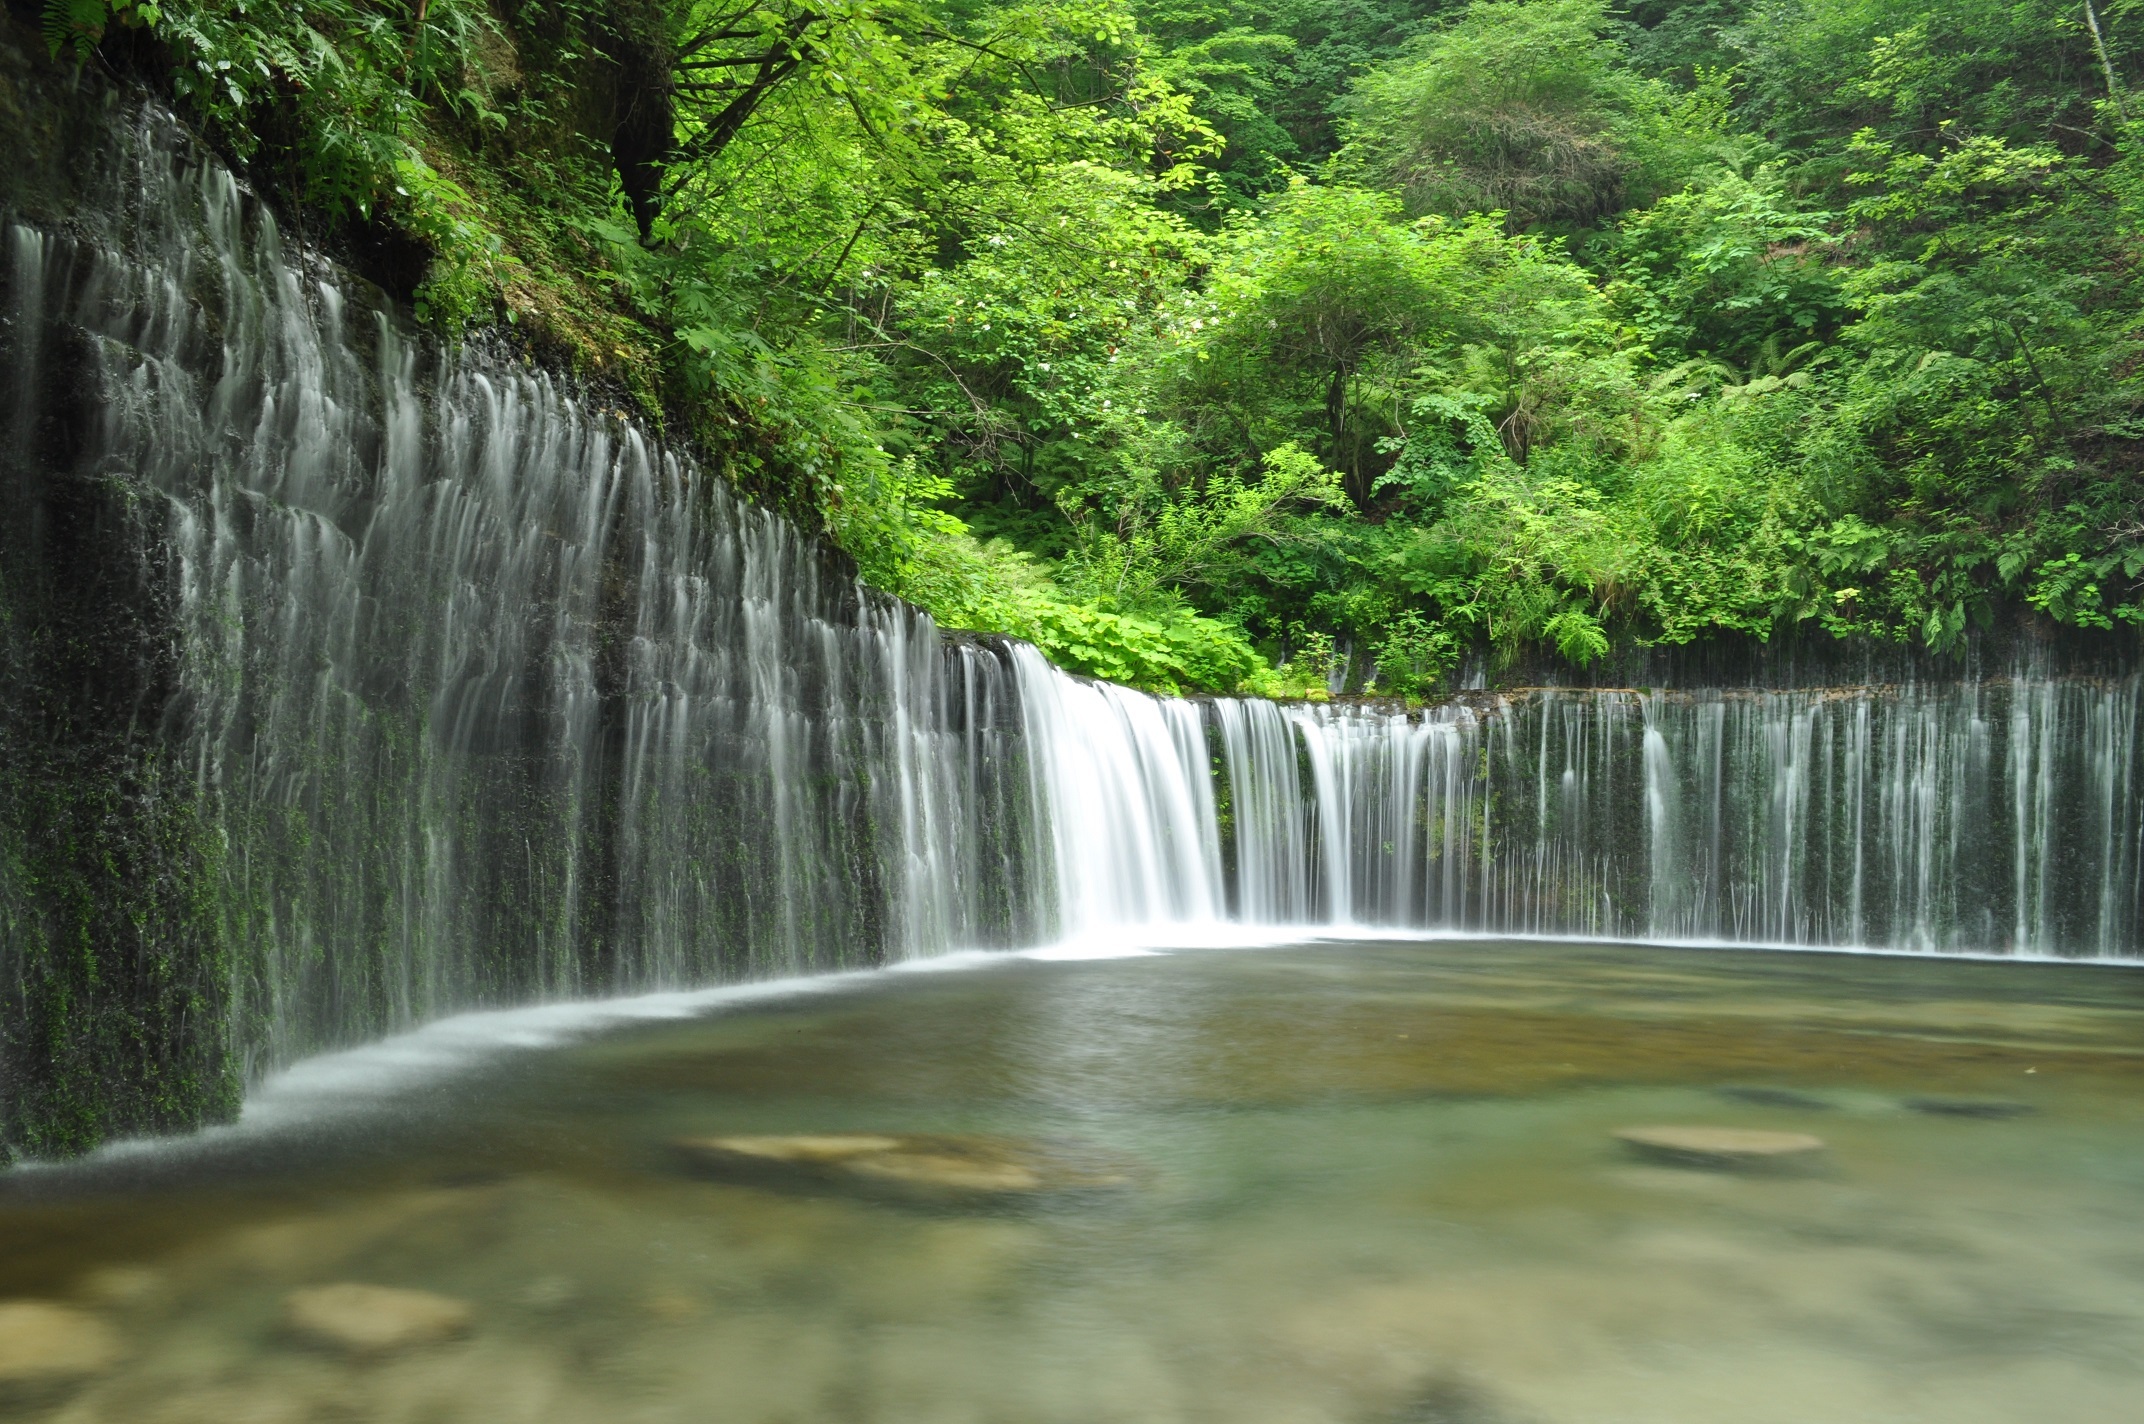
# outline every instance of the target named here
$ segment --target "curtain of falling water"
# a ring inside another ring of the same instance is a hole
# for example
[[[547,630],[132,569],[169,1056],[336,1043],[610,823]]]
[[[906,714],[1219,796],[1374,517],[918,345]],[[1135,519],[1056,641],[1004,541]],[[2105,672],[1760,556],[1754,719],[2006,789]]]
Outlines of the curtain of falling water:
[[[115,154],[102,239],[13,227],[8,234],[17,373],[35,406],[40,353],[73,352],[96,395],[82,463],[165,505],[185,687],[171,729],[221,822],[227,923],[236,966],[228,1013],[253,1069],[468,1006],[877,963],[954,946],[1032,943],[1055,922],[1055,888],[1027,874],[1034,801],[1005,648],[945,640],[922,615],[861,588],[783,520],[749,506],[637,429],[512,363],[431,353],[303,253],[287,249],[271,216],[149,114]]]
[[[1231,798],[1228,821],[1232,832],[1234,897],[1231,906],[1236,918],[1256,923],[1297,923],[1310,921],[1317,912],[1309,860],[1310,828],[1302,812],[1303,794],[1296,745],[1281,707],[1268,702],[1221,699],[1212,704],[1212,713],[1221,744]]]
[[[1204,731],[1198,706],[1181,700],[1156,698],[1104,683],[1082,683],[1053,670],[1032,647],[1014,648],[1029,747],[1035,763],[1036,824],[1043,826],[1065,932],[1080,935],[1132,926],[1219,921],[1226,913],[1216,810]]]
[[[1753,692],[1531,692],[1405,715],[1362,708],[1291,707],[1279,715],[1229,701],[1214,708],[1234,812],[1239,875],[1247,914],[1383,926],[2107,957],[2138,955],[2144,920],[2144,805],[2136,792],[2144,741],[2144,676],[2060,679],[2023,670],[2009,676],[1930,684]],[[1315,846],[1290,866],[1271,846]]]

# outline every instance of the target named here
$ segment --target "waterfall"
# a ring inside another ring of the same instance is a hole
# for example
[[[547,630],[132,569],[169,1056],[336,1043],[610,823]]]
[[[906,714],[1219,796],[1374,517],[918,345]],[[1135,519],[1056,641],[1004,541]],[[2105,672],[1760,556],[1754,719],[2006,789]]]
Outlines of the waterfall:
[[[1198,707],[1182,700],[1156,698],[1107,684],[1079,682],[1052,669],[1031,647],[1013,649],[1025,716],[1026,741],[1035,766],[1035,820],[1047,845],[1036,847],[1054,870],[1060,932],[1079,936],[1132,927],[1218,921],[1225,913],[1216,811],[1205,734]]]
[[[102,231],[79,235],[8,226],[18,447],[59,398],[42,376],[60,356],[93,399],[69,478],[114,481],[162,511],[149,519],[166,581],[179,684],[162,716],[223,846],[217,890],[231,955],[220,1007],[248,1072],[474,1005],[882,963],[951,947],[1029,944],[1050,933],[1060,901],[1089,916],[1135,892],[1140,915],[1207,910],[1196,806],[1169,808],[1187,828],[1178,861],[1127,861],[1140,883],[1072,873],[1064,894],[1030,872],[1035,795],[1024,747],[1040,709],[1021,706],[1005,646],[943,637],[920,613],[866,589],[784,520],[742,502],[719,480],[543,375],[475,352],[441,354],[412,339],[394,314],[283,241],[273,215],[147,112],[116,157]],[[1112,702],[1143,731],[1183,717],[1120,692]],[[1146,767],[1131,763],[1113,791],[1135,796]],[[1067,683],[1068,701],[1106,695]]]
[[[6,220],[6,694],[0,713],[0,1143],[59,1139],[12,1127],[135,1085],[137,1106],[65,1129],[75,1137],[224,1111],[211,1080],[246,1081],[296,1057],[471,1007],[886,963],[961,948],[1035,945],[1066,936],[1158,939],[1217,923],[1627,936],[2092,956],[2136,955],[2140,929],[2139,678],[2042,674],[1806,690],[1481,692],[1432,709],[1159,698],[1064,675],[1023,644],[944,633],[629,419],[504,356],[422,342],[387,304],[281,233],[273,214],[150,109],[119,126],[70,223]]]
[[[1235,833],[1244,913],[1287,921],[1384,927],[2092,957],[2136,956],[2144,920],[2144,806],[2135,793],[2144,743],[2144,675],[2064,678],[2022,669],[2004,676],[1931,683],[1760,691],[1533,691],[1478,698],[1413,714],[1365,708],[1296,707],[1277,713],[1223,700],[1212,711],[1237,814]]]
[[[1253,923],[1305,923],[1316,914],[1308,847],[1310,829],[1302,812],[1303,796],[1296,745],[1281,708],[1267,702],[1218,699],[1211,707],[1224,754],[1225,782],[1231,796],[1229,824],[1236,892],[1231,907],[1236,918]]]

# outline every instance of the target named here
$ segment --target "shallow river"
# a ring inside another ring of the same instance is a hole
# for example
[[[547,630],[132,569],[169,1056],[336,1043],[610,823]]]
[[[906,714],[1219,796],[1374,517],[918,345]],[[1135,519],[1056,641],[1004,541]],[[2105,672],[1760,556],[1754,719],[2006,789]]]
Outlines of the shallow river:
[[[517,1051],[348,1111],[0,1179],[0,1299],[59,1302],[119,1350],[77,1378],[0,1385],[0,1417],[151,1424],[720,1420],[722,1424],[1838,1424],[2133,1424],[2144,1415],[2144,972],[2126,968],[1520,942],[1427,941],[1197,951],[1080,963],[1013,959],[954,972],[897,974]],[[1117,1185],[1052,1195],[941,1199],[854,1188],[840,1179],[733,1181],[680,1154],[680,1138],[804,1133],[982,1134],[1032,1143]],[[343,1281],[435,1292],[468,1307],[457,1338],[353,1355],[293,1329],[290,1293]],[[1645,1160],[1613,1138],[1619,1128],[1659,1124],[1751,1128],[1818,1135],[1825,1150],[1793,1170],[1737,1170]]]

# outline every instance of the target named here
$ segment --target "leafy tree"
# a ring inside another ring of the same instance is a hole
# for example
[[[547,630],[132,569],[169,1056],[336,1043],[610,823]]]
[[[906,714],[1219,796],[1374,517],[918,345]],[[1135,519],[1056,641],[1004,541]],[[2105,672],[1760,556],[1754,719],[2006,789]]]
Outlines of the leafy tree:
[[[1747,178],[1731,171],[1667,197],[1625,220],[1611,239],[1616,282],[1609,291],[1654,348],[1708,363],[1719,377],[1778,375],[1796,352],[1811,356],[1833,337],[1850,312],[1837,265],[1834,214],[1800,209],[1776,166],[1766,165]]]
[[[1602,0],[1475,0],[1455,22],[1432,33],[1409,58],[1368,72],[1353,93],[1350,164],[1375,181],[1399,187],[1415,210],[1446,213],[1505,212],[1517,227],[1589,227],[1675,186],[1714,136],[1713,96],[1703,90],[1687,97],[1633,71],[1611,38]]]

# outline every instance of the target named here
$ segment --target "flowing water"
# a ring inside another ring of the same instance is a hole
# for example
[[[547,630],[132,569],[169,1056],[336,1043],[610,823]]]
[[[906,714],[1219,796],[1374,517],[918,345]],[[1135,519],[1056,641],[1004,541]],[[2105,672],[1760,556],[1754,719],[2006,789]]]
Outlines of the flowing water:
[[[124,1361],[66,1390],[17,1401],[16,1416],[78,1424],[238,1424],[242,1421],[730,1421],[734,1424],[1109,1424],[1682,1424],[2129,1423],[2144,1381],[2144,978],[2130,968],[1457,939],[1313,944],[1068,963],[1013,957],[955,972],[869,975],[694,1014],[678,1003],[613,1004],[605,1013],[651,1018],[575,1040],[517,1048],[542,1026],[527,1017],[460,1021],[458,1042],[485,1046],[454,1075],[399,1078],[415,1050],[391,1043],[328,1064],[337,1111],[272,1112],[220,1135],[0,1178],[0,1296],[74,1301],[122,1333]],[[1129,1166],[1129,1186],[1072,1197],[964,1205],[704,1177],[670,1149],[697,1134],[894,1132],[1007,1135]],[[287,1292],[346,1280],[444,1293],[474,1309],[465,1338],[365,1359],[308,1346],[282,1323]],[[1648,1163],[1617,1147],[1615,1129],[1659,1122],[1813,1132],[1828,1144],[1821,1164],[1792,1175]]]

